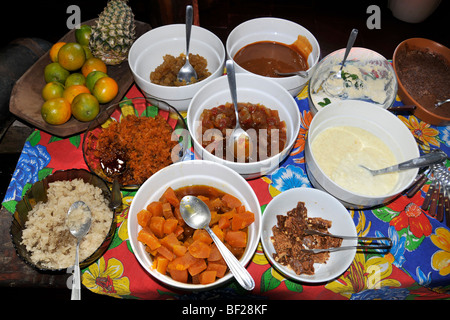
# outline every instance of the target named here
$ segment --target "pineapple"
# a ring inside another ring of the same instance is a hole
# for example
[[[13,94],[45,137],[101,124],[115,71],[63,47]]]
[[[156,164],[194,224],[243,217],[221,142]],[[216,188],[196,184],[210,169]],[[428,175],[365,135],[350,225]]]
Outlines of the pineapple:
[[[129,0],[110,0],[103,11],[99,16],[96,26],[92,26],[92,31],[89,43],[89,47],[93,55],[109,65],[115,65],[119,64],[127,58],[128,52],[135,38],[135,26],[134,15],[131,9],[126,3]]]

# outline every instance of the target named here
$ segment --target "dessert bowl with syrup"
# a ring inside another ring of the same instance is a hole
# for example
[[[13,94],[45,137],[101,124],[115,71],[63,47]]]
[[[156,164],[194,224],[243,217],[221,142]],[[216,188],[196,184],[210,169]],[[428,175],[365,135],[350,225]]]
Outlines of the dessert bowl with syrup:
[[[291,21],[283,19],[266,17],[249,20],[239,25],[231,31],[226,41],[226,51],[229,59],[233,60],[235,64],[236,73],[250,73],[269,78],[284,87],[293,96],[298,95],[305,86],[309,79],[320,57],[320,47],[316,39],[312,33],[302,26]],[[306,71],[308,75],[306,78],[297,75],[291,76],[278,76],[275,71],[284,72]]]

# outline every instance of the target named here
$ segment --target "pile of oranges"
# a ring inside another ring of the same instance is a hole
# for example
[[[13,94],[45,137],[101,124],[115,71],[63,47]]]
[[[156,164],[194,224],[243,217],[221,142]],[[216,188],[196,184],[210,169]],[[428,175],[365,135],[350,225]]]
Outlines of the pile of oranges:
[[[114,79],[108,76],[106,64],[101,60],[93,56],[88,47],[89,37],[91,30],[90,26],[83,25],[75,31],[76,42],[58,42],[53,45],[49,52],[50,58],[52,62],[45,67],[44,74],[46,84],[42,90],[42,95],[44,102],[41,108],[41,115],[46,122],[53,125],[58,125],[66,123],[72,115],[78,120],[84,122],[91,121],[96,117],[100,110],[100,104],[108,103],[114,99],[118,92],[118,84]]]

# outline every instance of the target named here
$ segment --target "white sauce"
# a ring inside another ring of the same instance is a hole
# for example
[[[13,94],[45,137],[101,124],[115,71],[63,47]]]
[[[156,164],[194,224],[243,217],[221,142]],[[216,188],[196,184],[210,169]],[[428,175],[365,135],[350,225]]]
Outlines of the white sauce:
[[[374,176],[368,171],[359,165],[363,165],[371,169],[379,169],[396,164],[397,159],[387,145],[380,139],[373,134],[363,129],[350,126],[339,126],[329,128],[318,134],[316,138],[312,141],[311,148],[313,154],[319,166],[330,179],[343,188],[356,193],[372,196],[378,196],[390,193],[394,188],[398,180],[398,173],[396,172]]]
[[[327,100],[330,102],[342,100],[361,100],[370,101],[382,105],[389,103],[393,90],[393,80],[385,66],[381,64],[373,63],[364,63],[357,61],[348,61],[345,65],[342,71],[344,75],[342,78],[335,75],[340,69],[340,65],[336,65],[332,66],[324,72],[320,74],[312,86],[312,93],[311,97],[314,103],[319,109]]]

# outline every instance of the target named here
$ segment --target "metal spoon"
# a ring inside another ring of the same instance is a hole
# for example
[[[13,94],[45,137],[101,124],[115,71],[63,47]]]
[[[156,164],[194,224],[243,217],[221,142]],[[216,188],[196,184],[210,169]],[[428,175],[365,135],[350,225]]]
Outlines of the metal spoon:
[[[342,79],[342,71],[345,64],[348,56],[352,48],[358,34],[358,30],[357,29],[353,29],[349,37],[344,55],[339,71],[331,75],[329,75],[337,79]],[[340,95],[344,89],[344,88],[343,84],[342,86],[335,87],[328,84],[328,81],[324,81],[324,88],[330,95],[335,96]]]
[[[119,183],[117,177],[115,177],[112,186],[112,190],[111,197],[110,208],[115,211],[122,203],[122,197]]]
[[[240,127],[237,98],[236,79],[234,65],[232,60],[227,60],[226,63],[227,76],[233,105],[235,110],[236,124],[234,129],[228,141],[228,146],[233,152],[234,157],[240,162],[244,162],[250,155],[252,150],[252,146],[251,139],[247,132]]]
[[[193,78],[197,81],[197,75],[195,70],[192,66],[189,61],[189,48],[191,32],[192,25],[193,19],[193,7],[189,5],[186,8],[186,61],[183,67],[179,71],[177,78],[178,81],[182,82],[183,80],[186,81],[186,84],[189,84]]]
[[[299,71],[283,73],[278,71],[279,70],[274,70],[275,73],[280,76],[299,76],[303,78],[307,78],[308,76],[308,75],[307,71]]]
[[[339,72],[335,75],[339,78],[343,77],[342,76],[342,70],[344,66],[348,56],[355,41],[358,34],[358,30],[357,29],[353,29],[349,37],[344,56]]]
[[[251,290],[255,287],[255,283],[252,277],[245,268],[228,249],[209,227],[209,225],[211,218],[211,214],[207,205],[200,199],[194,196],[186,196],[181,199],[180,206],[180,213],[186,223],[191,227],[195,229],[203,229],[207,231],[212,238],[235,278],[242,287],[247,290]]]
[[[442,101],[438,101],[435,105],[435,109],[436,108],[442,105],[443,104],[450,102],[450,98]]]
[[[392,166],[381,169],[375,170],[370,169],[362,165],[359,166],[369,171],[373,175],[377,175],[396,171],[409,169],[414,168],[418,168],[427,166],[443,162],[447,159],[447,154],[441,150],[436,149],[431,152],[422,156],[412,159],[406,161]]]
[[[80,300],[81,288],[80,278],[79,255],[79,250],[80,242],[88,232],[90,228],[92,220],[91,212],[88,206],[82,201],[77,201],[72,204],[68,211],[66,219],[66,224],[68,227],[71,234],[77,239],[76,254],[75,262],[74,267],[74,276],[72,284],[72,289],[71,300]]]

